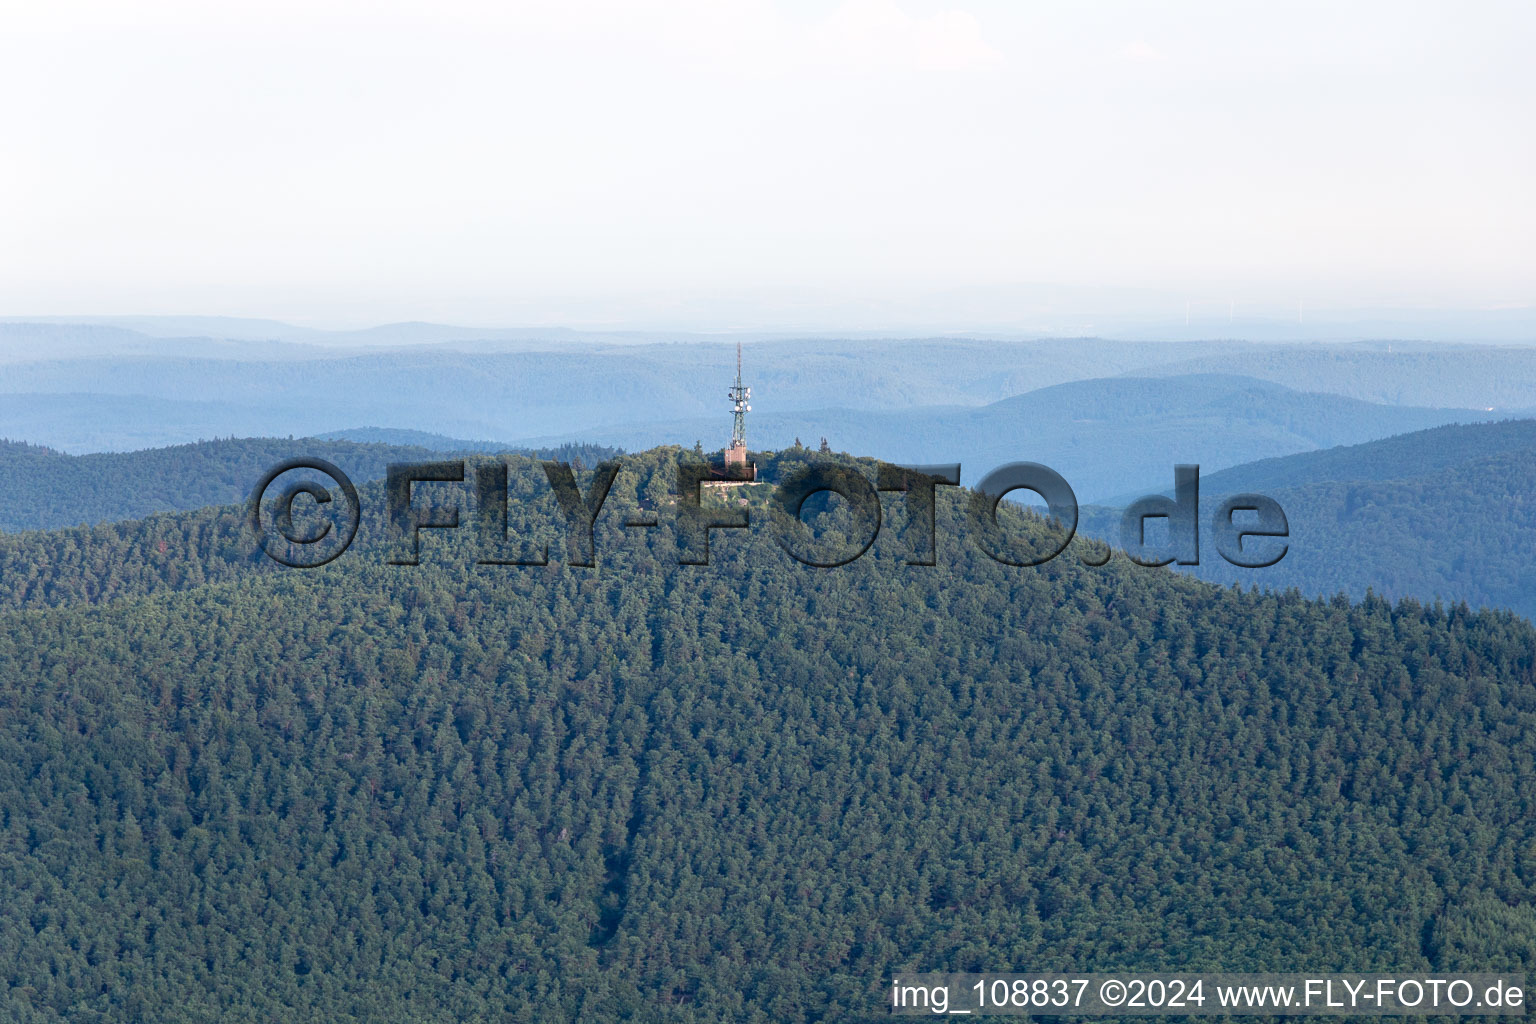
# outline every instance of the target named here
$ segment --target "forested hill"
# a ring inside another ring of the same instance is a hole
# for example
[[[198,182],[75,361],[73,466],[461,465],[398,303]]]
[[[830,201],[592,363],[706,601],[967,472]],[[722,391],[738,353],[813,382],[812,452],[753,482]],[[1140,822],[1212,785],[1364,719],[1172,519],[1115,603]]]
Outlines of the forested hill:
[[[1290,531],[1289,549],[1281,563],[1260,570],[1238,569],[1221,560],[1205,536],[1201,565],[1190,572],[1215,582],[1297,589],[1318,597],[1343,592],[1358,598],[1372,590],[1391,599],[1410,597],[1510,609],[1536,618],[1536,488],[1536,419],[1436,428],[1365,444],[1264,461],[1222,472],[1201,480],[1201,505],[1207,520],[1225,496],[1249,491],[1269,495],[1285,509]],[[1096,536],[1118,537],[1119,513],[1090,510],[1084,517],[1084,530]]]
[[[1364,482],[1421,478],[1492,456],[1536,449],[1536,419],[1511,419],[1488,423],[1455,424],[1391,436],[1378,440],[1259,461],[1204,476],[1204,485],[1213,493],[1225,494],[1329,482]]]
[[[1510,615],[1241,593],[1117,559],[1095,570],[1068,554],[1034,570],[996,564],[966,541],[959,496],[942,491],[938,567],[907,566],[901,501],[889,501],[882,539],[851,566],[823,571],[790,561],[761,530],[714,532],[709,567],[677,566],[667,500],[680,450],[628,456],[597,527],[598,569],[569,567],[532,463],[513,460],[513,532],[555,542],[549,567],[476,566],[463,538],[428,530],[419,566],[386,566],[374,540],[379,486],[362,487],[366,522],[353,549],[321,570],[269,570],[208,550],[223,510],[159,516],[145,523],[8,538],[50,582],[0,616],[0,993],[12,1020],[583,1020],[798,1022],[884,1019],[883,984],[893,970],[1380,970],[1536,968],[1536,630]],[[97,546],[136,528],[161,559],[158,588],[121,586],[109,602],[92,597],[136,544]],[[817,519],[830,542],[852,527],[835,506]],[[750,488],[721,498],[761,514],[764,495]],[[661,528],[623,528],[643,506],[661,514]],[[770,476],[808,456],[762,460]],[[1041,524],[1026,518],[1008,528],[1038,538]]]
[[[301,454],[330,460],[358,482],[381,478],[389,462],[424,461],[443,457],[441,444],[393,444],[330,439],[230,438],[140,451],[72,456],[41,446],[12,441],[0,441],[0,531],[11,532],[142,518],[156,512],[191,509],[243,501],[264,472],[279,462]],[[584,445],[569,445],[543,449],[511,449],[519,454],[562,459],[581,458],[590,464],[615,454],[617,450]]]

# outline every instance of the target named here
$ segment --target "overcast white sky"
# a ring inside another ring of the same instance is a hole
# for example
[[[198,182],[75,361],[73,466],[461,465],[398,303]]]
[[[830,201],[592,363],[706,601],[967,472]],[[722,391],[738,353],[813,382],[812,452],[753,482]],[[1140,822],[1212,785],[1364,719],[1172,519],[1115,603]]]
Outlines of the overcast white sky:
[[[401,3],[0,1],[0,314],[198,313],[266,316],[335,326],[411,318],[477,323],[666,323],[670,312],[706,309],[726,328],[820,315],[855,323],[863,311],[945,321],[953,295],[1054,295],[1150,313],[1210,302],[1247,311],[1390,305],[1476,307],[1536,304],[1536,4],[1512,2],[1197,3],[872,0],[579,0]]]

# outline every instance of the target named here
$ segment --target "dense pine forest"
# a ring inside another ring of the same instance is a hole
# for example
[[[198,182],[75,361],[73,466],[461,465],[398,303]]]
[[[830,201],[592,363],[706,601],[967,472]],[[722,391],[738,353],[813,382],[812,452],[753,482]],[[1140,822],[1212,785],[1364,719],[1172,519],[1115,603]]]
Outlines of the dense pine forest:
[[[1506,611],[1241,591],[1114,559],[1102,569],[1082,564],[1080,542],[1037,569],[998,564],[969,541],[965,494],[940,488],[937,566],[907,565],[915,536],[900,495],[885,496],[885,527],[868,555],[837,569],[814,569],[785,556],[766,531],[767,487],[741,488],[705,501],[752,514],[753,529],[712,531],[709,566],[680,565],[673,529],[676,470],[693,452],[665,448],[626,458],[596,525],[597,568],[569,566],[560,514],[536,462],[511,457],[510,532],[551,548],[547,567],[478,565],[468,505],[459,531],[423,530],[420,565],[386,565],[382,485],[362,485],[363,524],[354,547],[323,569],[285,570],[258,554],[237,505],[163,514],[145,520],[0,537],[0,1005],[10,1021],[385,1021],[500,1020],[825,1022],[883,1018],[882,985],[893,970],[1371,970],[1536,969],[1536,629]],[[808,510],[826,545],[848,541],[856,526],[836,499]],[[820,455],[797,451],[758,459],[769,481]],[[472,487],[432,483],[416,500],[443,503]],[[1038,537],[1042,523],[1005,508],[1009,531]],[[644,512],[661,519],[651,530],[623,525]]]

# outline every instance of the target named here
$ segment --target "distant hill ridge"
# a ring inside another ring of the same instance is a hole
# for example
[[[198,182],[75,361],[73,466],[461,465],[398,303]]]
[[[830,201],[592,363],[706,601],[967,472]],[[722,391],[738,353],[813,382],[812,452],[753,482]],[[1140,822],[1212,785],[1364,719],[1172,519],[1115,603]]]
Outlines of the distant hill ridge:
[[[447,452],[486,452],[491,453],[515,450],[526,453],[529,449],[505,442],[463,439],[419,430],[369,426],[329,432],[315,435],[322,440],[342,440],[357,443],[375,443],[436,449]],[[589,446],[570,446],[573,450],[579,447],[593,447],[594,451],[603,452],[597,458],[607,457],[616,450]]]
[[[979,407],[917,408],[897,411],[830,408],[800,412],[780,411],[767,404],[749,419],[749,439],[765,448],[786,448],[796,436],[809,441],[826,435],[837,448],[903,463],[961,462],[968,483],[1003,463],[1021,460],[1044,462],[1065,476],[1083,502],[1171,487],[1173,464],[1192,461],[1211,471],[1268,457],[1364,441],[1450,422],[1474,422],[1503,416],[1483,410],[1380,405],[1337,395],[1300,391],[1267,381],[1227,374],[1192,374],[1178,377],[1112,377],[1055,384]],[[580,430],[570,437],[636,449],[660,442],[686,444],[719,435],[719,419],[701,418]]]
[[[712,438],[721,428],[723,390],[734,375],[734,348],[719,338],[677,335],[670,339],[526,332],[500,339],[477,335],[427,344],[326,348],[291,341],[160,339],[104,325],[0,323],[0,359],[7,363],[0,405],[0,435],[28,437],[71,452],[132,449],[216,436],[324,435],[357,424],[416,429],[451,437],[500,439],[526,445],[582,440],[634,449]],[[1461,418],[1461,409],[1504,418],[1530,406],[1536,391],[1536,348],[1426,344],[1286,345],[1233,342],[1140,343],[1084,338],[1021,341],[951,338],[773,338],[748,342],[746,371],[756,397],[753,428],[772,447],[788,443],[796,434],[829,435],[850,419],[876,426],[909,409],[978,408],[1057,385],[1116,377],[1248,376],[1298,391],[1397,406],[1446,410],[1441,420],[1390,424],[1379,432],[1329,438],[1326,443],[1352,442]],[[1277,447],[1242,451],[1224,466],[1298,449]],[[874,452],[867,432],[848,437],[847,448]]]

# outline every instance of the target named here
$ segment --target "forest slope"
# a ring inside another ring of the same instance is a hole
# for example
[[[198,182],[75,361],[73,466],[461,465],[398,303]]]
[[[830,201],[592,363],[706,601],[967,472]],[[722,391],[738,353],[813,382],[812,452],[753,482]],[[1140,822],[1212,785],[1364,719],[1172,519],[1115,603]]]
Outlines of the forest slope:
[[[383,443],[381,438],[365,440],[298,438],[229,438],[163,448],[72,456],[45,447],[13,441],[0,441],[0,532],[46,529],[142,518],[157,512],[194,509],[244,501],[257,481],[273,466],[296,455],[330,460],[357,482],[382,478],[389,462],[419,462],[443,457],[442,444],[455,440],[422,435],[406,443]],[[612,449],[580,445],[556,446],[544,449],[500,449],[468,441],[477,451],[506,450],[519,454],[562,459],[581,458],[590,464],[617,453]]]
[[[625,530],[622,519],[665,498],[678,450],[629,457],[597,529],[601,568],[529,567],[477,566],[452,535],[430,537],[418,566],[386,565],[368,540],[320,571],[246,571],[86,605],[57,593],[0,615],[0,945],[6,1014],[16,1020],[206,1020],[238,1014],[272,1021],[477,1019],[771,1021],[883,1019],[882,978],[907,969],[1531,969],[1536,956],[1536,630],[1512,616],[1233,592],[1119,559],[1093,570],[1069,554],[1034,570],[1001,566],[974,550],[952,492],[941,504],[939,566],[905,565],[898,501],[874,550],[844,569],[818,570],[790,561],[759,531],[716,531],[709,567],[677,566],[669,529]],[[163,529],[164,555],[201,559],[197,529]],[[516,529],[552,537],[527,517],[552,507],[538,500],[513,504]],[[72,531],[22,540],[89,547],[94,533]],[[82,589],[100,569],[89,553],[73,563]],[[847,527],[835,508],[823,514],[830,537]]]

